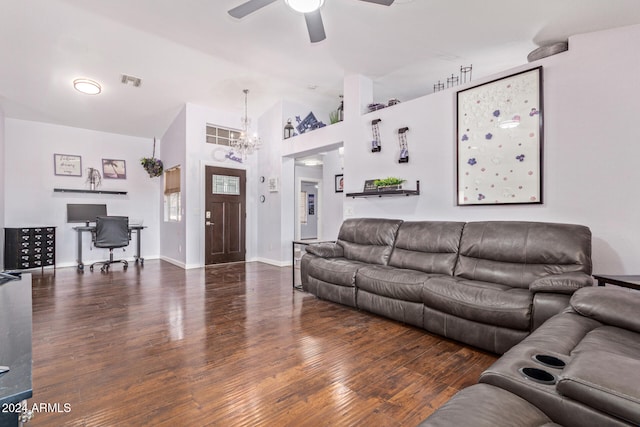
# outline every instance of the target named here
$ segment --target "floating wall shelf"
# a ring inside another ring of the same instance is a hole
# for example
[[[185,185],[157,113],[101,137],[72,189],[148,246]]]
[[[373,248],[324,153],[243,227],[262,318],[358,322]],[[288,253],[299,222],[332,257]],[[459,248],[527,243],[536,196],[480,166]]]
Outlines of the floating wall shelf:
[[[128,193],[125,191],[99,190],[72,189],[56,188],[54,188],[54,192],[59,192],[78,193],[101,194],[121,195],[125,195]]]
[[[355,198],[357,197],[362,198],[372,197],[395,196],[415,196],[420,195],[420,184],[419,179],[416,183],[416,190],[408,190],[404,189],[392,190],[384,190],[363,192],[351,193],[347,193],[345,197],[350,197]]]

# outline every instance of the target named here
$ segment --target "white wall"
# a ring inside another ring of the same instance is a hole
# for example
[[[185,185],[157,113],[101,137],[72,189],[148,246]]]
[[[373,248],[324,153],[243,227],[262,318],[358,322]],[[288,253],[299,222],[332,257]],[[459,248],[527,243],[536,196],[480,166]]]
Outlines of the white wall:
[[[585,224],[592,229],[594,272],[625,274],[637,273],[640,248],[638,241],[640,234],[640,200],[637,186],[640,181],[640,132],[634,124],[640,111],[640,56],[631,53],[640,43],[640,25],[577,36],[570,39],[568,52],[473,82],[470,86],[539,65],[544,65],[544,205],[484,206],[455,206],[456,169],[455,134],[455,96],[460,87],[430,95],[362,116],[360,120],[360,135],[349,135],[345,142],[345,192],[361,191],[364,180],[385,176],[399,176],[408,180],[407,187],[414,188],[416,179],[421,181],[421,195],[417,197],[350,199],[344,201],[345,212],[354,217],[390,217],[411,220],[528,220]],[[397,128],[409,126],[408,139],[411,163],[397,164],[398,147]],[[370,121],[381,117],[382,153],[370,153]]]
[[[342,222],[343,202],[345,198],[345,193],[335,193],[335,175],[343,174],[343,160],[338,149],[334,149],[325,154],[323,160],[323,205],[321,210],[322,220],[322,229],[319,238],[322,240],[335,240]]]
[[[53,225],[57,227],[56,266],[75,266],[76,254],[76,233],[72,228],[75,224],[66,224],[66,203],[106,203],[109,215],[124,215],[133,220],[141,220],[147,228],[142,231],[142,244],[141,253],[144,258],[158,258],[159,241],[158,236],[158,210],[148,208],[157,205],[160,191],[160,180],[156,178],[151,179],[140,164],[140,159],[152,155],[152,140],[141,138],[48,124],[6,118],[5,123],[5,180],[4,203],[5,227]],[[86,167],[101,168],[101,158],[126,160],[127,179],[103,179],[100,189],[128,191],[128,195],[112,195],[53,193],[54,188],[88,189],[86,182]],[[83,177],[54,176],[54,153],[80,155],[82,159]],[[90,236],[85,232],[85,244],[82,261],[89,262],[108,258],[108,251],[104,249],[89,250]],[[125,257],[130,258],[134,255],[134,246],[130,244]]]
[[[257,194],[265,197],[265,203],[257,203],[257,259],[264,262],[281,265],[283,260],[283,242],[282,233],[287,233],[287,224],[283,219],[282,213],[283,199],[282,194],[288,192],[293,196],[294,186],[293,165],[291,165],[291,176],[283,172],[283,161],[281,155],[281,144],[283,128],[282,122],[284,115],[282,102],[278,102],[260,117],[258,124],[261,137],[263,141],[263,147],[258,154],[257,175],[265,177],[265,183],[257,183]],[[268,180],[276,177],[279,181],[279,188],[277,192],[269,191]],[[291,231],[291,240],[293,237],[294,224],[290,223],[288,227]]]
[[[159,211],[159,222],[160,254],[162,259],[183,267],[186,265],[186,235],[185,206],[187,206],[186,193],[183,189],[187,167],[186,162],[186,106],[184,106],[161,138],[159,157],[162,159],[165,170],[175,167],[180,165],[181,183],[181,211],[182,219],[178,222],[164,221],[164,196],[161,191],[157,204]],[[164,187],[164,176],[161,180],[162,189]]]
[[[0,243],[0,267],[0,271],[4,269],[4,237],[5,215],[5,181],[5,118],[4,111],[0,108]]]

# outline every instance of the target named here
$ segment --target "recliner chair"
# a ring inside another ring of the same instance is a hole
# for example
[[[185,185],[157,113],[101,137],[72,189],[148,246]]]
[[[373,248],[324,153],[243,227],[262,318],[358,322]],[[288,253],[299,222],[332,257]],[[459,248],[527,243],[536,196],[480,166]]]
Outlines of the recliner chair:
[[[109,260],[96,262],[90,265],[90,271],[93,271],[95,265],[102,264],[101,271],[106,273],[112,263],[122,263],[125,270],[128,268],[128,263],[125,259],[113,260],[113,249],[128,246],[131,238],[131,234],[128,222],[128,217],[120,216],[101,216],[96,218],[96,226],[94,231],[92,231],[92,241],[94,246],[100,248],[109,248]]]

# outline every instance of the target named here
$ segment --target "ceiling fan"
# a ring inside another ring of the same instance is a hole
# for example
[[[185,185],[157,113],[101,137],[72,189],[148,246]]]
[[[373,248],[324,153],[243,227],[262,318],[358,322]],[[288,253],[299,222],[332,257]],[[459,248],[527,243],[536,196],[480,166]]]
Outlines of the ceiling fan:
[[[320,12],[320,8],[323,4],[325,0],[285,0],[288,6],[296,11],[304,14],[311,43],[320,42],[326,38],[323,22]],[[228,11],[229,15],[235,18],[240,19],[278,0],[249,0],[244,3]],[[389,6],[395,1],[393,0],[359,0],[366,2]]]

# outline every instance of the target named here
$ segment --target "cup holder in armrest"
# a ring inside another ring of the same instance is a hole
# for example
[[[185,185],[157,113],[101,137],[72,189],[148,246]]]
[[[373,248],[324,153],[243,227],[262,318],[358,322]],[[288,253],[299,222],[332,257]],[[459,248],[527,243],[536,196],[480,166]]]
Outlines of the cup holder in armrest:
[[[528,379],[538,383],[552,385],[556,383],[556,376],[544,370],[536,368],[528,367],[524,368],[520,368],[519,371],[524,377]]]
[[[558,358],[554,356],[541,354],[537,354],[532,357],[535,361],[547,367],[561,369],[565,367],[565,362]]]

